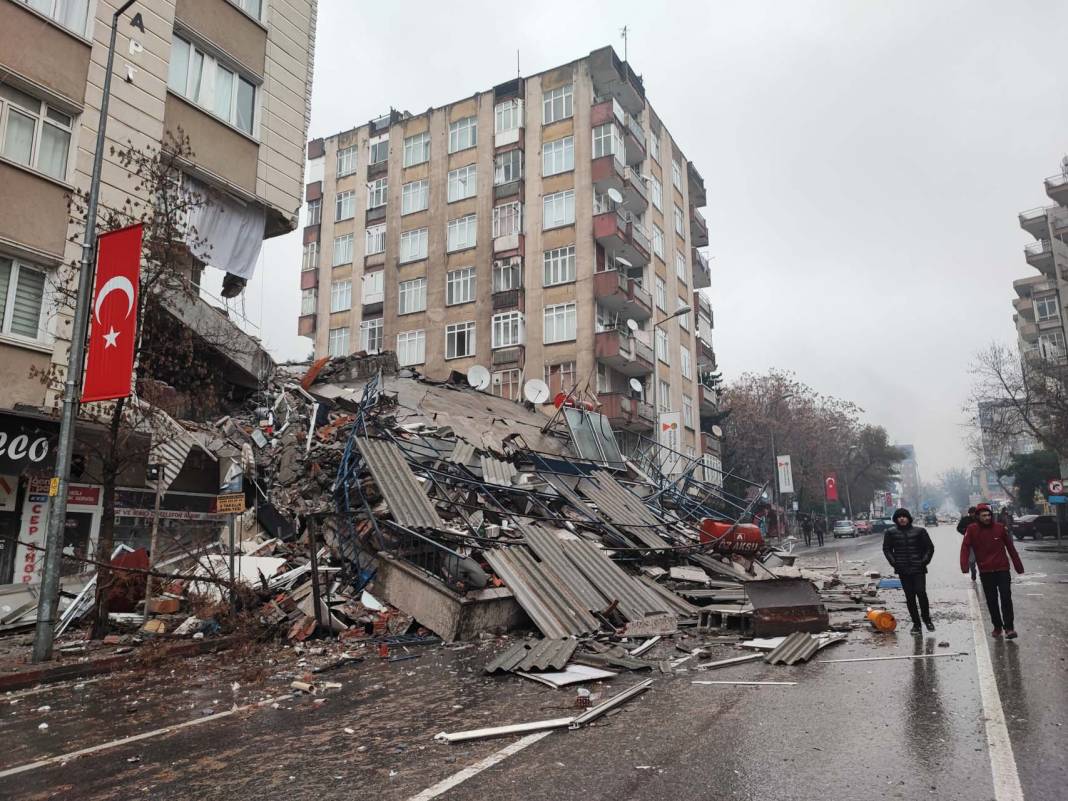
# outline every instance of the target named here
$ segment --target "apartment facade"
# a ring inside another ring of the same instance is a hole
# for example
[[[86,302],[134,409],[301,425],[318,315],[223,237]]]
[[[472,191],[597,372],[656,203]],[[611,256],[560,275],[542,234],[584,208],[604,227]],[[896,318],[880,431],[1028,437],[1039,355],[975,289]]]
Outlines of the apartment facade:
[[[103,207],[119,208],[126,199],[151,203],[116,158],[116,149],[165,147],[170,134],[185,133],[194,154],[182,162],[175,183],[211,188],[224,225],[240,221],[244,230],[227,232],[231,253],[243,252],[245,257],[190,258],[192,293],[170,312],[182,324],[203,335],[229,322],[196,294],[196,274],[206,265],[231,273],[233,291],[239,291],[263,239],[295,230],[302,201],[317,0],[137,0],[119,21],[100,198]],[[12,580],[12,540],[44,531],[47,502],[37,485],[53,463],[59,384],[68,360],[72,312],[60,293],[61,267],[78,263],[83,228],[69,220],[68,197],[88,190],[112,17],[119,4],[116,0],[0,0],[0,388],[0,439],[9,445],[0,452],[0,584]],[[77,485],[68,500],[74,529],[92,542],[102,512],[99,487]],[[264,359],[258,347],[227,356],[234,380],[255,383]],[[180,481],[171,495],[192,514],[199,514],[197,491],[184,498]],[[144,486],[143,474],[129,476],[133,493]],[[18,570],[21,581],[33,581],[33,571]]]
[[[1068,313],[1065,304],[1068,300],[1068,164],[1060,174],[1045,178],[1044,185],[1046,193],[1053,204],[1021,212],[1018,217],[1020,226],[1035,239],[1024,247],[1025,260],[1038,274],[1014,281],[1013,318],[1017,331],[1021,355],[1036,354],[1051,360],[1063,361],[1068,353],[1066,345]]]
[[[701,418],[714,406],[714,392],[701,392],[701,374],[714,368],[711,304],[699,291],[711,285],[707,260],[699,249],[709,244],[707,226],[698,209],[706,204],[703,180],[647,100],[641,78],[607,46],[569,64],[504,83],[418,115],[397,111],[351,130],[310,142],[299,333],[313,339],[315,356],[395,350],[400,362],[438,379],[480,364],[492,372],[491,392],[518,399],[525,379],[544,378],[553,394],[588,385],[623,440],[654,435],[654,371],[659,382],[655,393],[668,428],[662,441],[688,456],[706,454],[718,468],[719,444],[701,430]],[[681,306],[693,307],[689,314],[667,320]]]

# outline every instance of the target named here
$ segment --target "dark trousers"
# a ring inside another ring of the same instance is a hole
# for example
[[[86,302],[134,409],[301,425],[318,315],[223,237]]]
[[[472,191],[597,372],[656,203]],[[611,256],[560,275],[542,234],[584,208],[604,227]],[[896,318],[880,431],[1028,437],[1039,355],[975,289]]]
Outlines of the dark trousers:
[[[926,591],[926,574],[921,573],[913,574],[899,574],[908,609],[914,625],[919,626],[921,622],[930,622],[930,616],[929,603]]]
[[[1011,595],[1011,583],[1010,572],[1006,570],[984,573],[980,573],[980,579],[984,592],[991,620],[996,629],[1014,629],[1014,613]]]
[[[818,544],[821,548],[824,544],[824,531],[820,529],[816,529],[816,533]]]

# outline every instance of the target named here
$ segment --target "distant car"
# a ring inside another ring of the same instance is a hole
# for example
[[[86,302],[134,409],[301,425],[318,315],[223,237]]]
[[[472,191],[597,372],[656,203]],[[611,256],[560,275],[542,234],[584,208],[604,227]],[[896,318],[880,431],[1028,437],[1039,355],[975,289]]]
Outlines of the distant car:
[[[857,530],[855,525],[849,520],[840,520],[835,523],[832,531],[834,538],[845,537],[857,537]]]
[[[892,520],[888,518],[877,518],[872,521],[872,533],[885,533],[886,530],[894,525]]]
[[[872,525],[870,521],[865,519],[859,519],[854,522],[857,534],[868,534],[872,533]]]
[[[924,517],[924,525],[934,527],[938,525],[939,521],[937,515],[933,513],[927,513]]]
[[[1055,518],[1051,515],[1024,515],[1016,518],[1011,525],[1011,532],[1016,539],[1021,540],[1029,536],[1037,540],[1047,536],[1056,536],[1057,529]]]

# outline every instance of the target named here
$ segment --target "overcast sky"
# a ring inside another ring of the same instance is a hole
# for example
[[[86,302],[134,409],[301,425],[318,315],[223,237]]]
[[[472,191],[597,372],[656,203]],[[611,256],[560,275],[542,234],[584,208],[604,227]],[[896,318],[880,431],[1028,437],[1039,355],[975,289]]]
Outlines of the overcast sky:
[[[819,391],[855,401],[898,442],[914,442],[923,479],[968,462],[962,440],[973,352],[992,340],[1014,341],[1011,281],[1035,273],[1023,259],[1022,247],[1031,238],[1017,226],[1017,212],[1049,203],[1042,186],[1068,148],[1068,94],[1061,94],[1068,4],[1054,0],[902,2],[642,2],[586,3],[538,1],[525,9],[498,2],[441,2],[372,3],[320,0],[310,137],[331,135],[395,108],[417,112],[471,95],[514,76],[517,48],[524,76],[572,60],[608,43],[623,51],[618,29],[628,25],[630,64],[643,77],[650,102],[706,180],[710,245],[716,352],[725,377],[776,367],[788,369]],[[298,232],[266,243],[258,274],[247,291],[246,310],[277,360],[307,357],[312,345],[295,334],[299,305],[300,241]]]

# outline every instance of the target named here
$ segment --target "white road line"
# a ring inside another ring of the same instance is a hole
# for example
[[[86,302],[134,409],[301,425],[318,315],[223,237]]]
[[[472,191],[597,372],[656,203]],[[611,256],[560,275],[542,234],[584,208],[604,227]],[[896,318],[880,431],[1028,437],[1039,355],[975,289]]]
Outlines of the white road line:
[[[985,727],[996,801],[1023,801],[1024,797],[1011,742],[1008,731],[986,639],[987,635],[977,599],[978,589],[973,585],[972,591],[968,593],[981,697],[983,703]]]
[[[549,735],[554,732],[544,731],[528,735],[483,759],[411,797],[408,801],[430,801],[462,783]]]
[[[148,739],[175,731],[218,720],[246,710],[264,706],[284,700],[293,698],[292,693],[230,709],[225,711],[135,735],[107,742],[101,744],[55,756],[0,771],[0,779],[56,764],[123,745]]]

